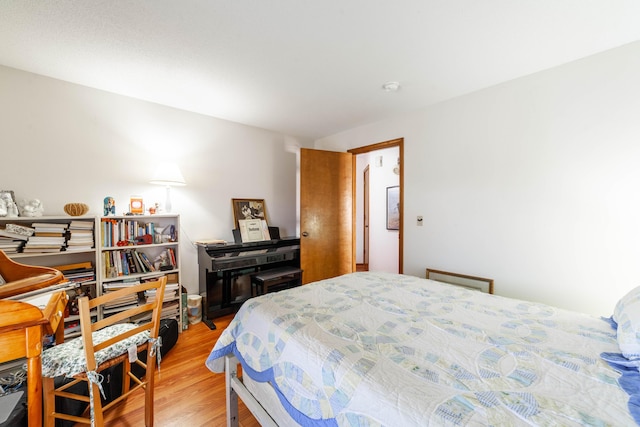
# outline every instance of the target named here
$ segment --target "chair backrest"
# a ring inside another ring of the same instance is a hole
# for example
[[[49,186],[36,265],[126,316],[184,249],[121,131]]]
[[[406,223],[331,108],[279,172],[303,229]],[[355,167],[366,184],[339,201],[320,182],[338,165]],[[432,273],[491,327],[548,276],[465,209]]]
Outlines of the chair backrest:
[[[0,299],[17,295],[27,292],[44,288],[61,282],[65,280],[63,274],[59,271],[49,267],[35,266],[23,264],[15,261],[8,257],[4,252],[0,250],[0,275],[5,283],[0,284]]]
[[[85,350],[88,372],[96,369],[95,353],[120,341],[144,331],[149,331],[150,338],[155,340],[158,336],[161,313],[167,279],[165,275],[155,280],[117,290],[92,299],[85,297],[79,298],[78,303],[82,337]],[[151,300],[108,316],[92,323],[91,318],[91,310],[122,298],[133,296],[143,298],[143,292],[155,290],[155,297]],[[94,343],[92,333],[119,323],[133,323],[135,318],[144,320],[136,322],[136,326],[116,335],[112,335],[106,340],[100,343]],[[152,314],[149,321],[148,313]]]

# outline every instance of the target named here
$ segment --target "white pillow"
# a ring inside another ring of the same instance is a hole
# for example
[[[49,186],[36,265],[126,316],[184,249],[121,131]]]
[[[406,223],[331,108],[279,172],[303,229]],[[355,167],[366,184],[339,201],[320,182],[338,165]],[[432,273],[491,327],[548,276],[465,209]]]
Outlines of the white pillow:
[[[617,331],[617,341],[623,355],[630,360],[640,360],[640,285],[620,299],[616,305],[613,316],[613,320],[618,324]]]

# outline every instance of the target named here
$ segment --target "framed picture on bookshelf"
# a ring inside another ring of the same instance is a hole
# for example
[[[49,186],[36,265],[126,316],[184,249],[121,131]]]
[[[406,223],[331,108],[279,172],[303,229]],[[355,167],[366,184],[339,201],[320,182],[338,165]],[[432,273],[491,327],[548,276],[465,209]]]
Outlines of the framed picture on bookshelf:
[[[144,214],[144,207],[143,198],[140,196],[131,196],[130,199],[130,213],[140,215]]]
[[[267,221],[266,212],[266,208],[264,199],[246,199],[232,198],[232,204],[234,219],[234,227],[239,230],[239,220],[244,220],[257,219]]]

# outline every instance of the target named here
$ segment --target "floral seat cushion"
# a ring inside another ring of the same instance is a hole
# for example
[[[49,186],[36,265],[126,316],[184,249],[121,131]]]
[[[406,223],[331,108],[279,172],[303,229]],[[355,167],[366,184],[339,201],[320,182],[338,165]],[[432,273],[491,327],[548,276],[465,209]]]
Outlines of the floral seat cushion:
[[[83,347],[83,342],[81,336],[69,341],[55,346],[44,351],[42,355],[42,376],[50,378],[60,376],[72,377],[76,375],[87,371],[87,365]],[[143,331],[104,349],[97,352],[95,356],[97,365],[118,356],[127,353],[129,347],[143,344],[149,340],[149,331]],[[127,323],[113,325],[93,333],[93,339],[95,345],[117,335],[130,330],[136,327],[136,325]]]

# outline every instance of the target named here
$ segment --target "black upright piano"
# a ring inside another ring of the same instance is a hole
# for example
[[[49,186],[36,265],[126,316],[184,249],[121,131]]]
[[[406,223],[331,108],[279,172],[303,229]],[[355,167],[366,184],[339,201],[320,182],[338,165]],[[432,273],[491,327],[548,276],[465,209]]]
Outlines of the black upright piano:
[[[237,311],[242,303],[252,296],[250,275],[254,273],[285,266],[300,267],[300,238],[283,238],[274,240],[246,243],[198,244],[199,284],[200,294],[207,293],[203,300],[203,319],[210,328],[214,329],[213,319]]]

